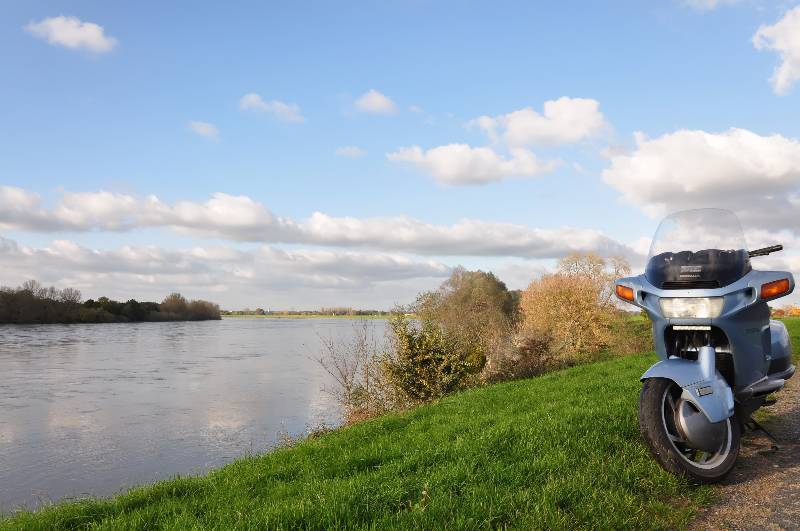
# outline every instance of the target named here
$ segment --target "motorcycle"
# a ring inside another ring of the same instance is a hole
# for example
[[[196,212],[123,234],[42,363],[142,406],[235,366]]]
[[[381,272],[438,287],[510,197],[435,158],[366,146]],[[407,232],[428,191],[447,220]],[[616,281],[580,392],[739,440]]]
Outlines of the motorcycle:
[[[699,483],[719,482],[734,466],[739,452],[741,432],[745,428],[760,429],[774,440],[751,416],[757,409],[775,403],[769,396],[779,390],[794,373],[789,336],[782,322],[770,319],[769,302],[792,293],[795,285],[792,273],[779,271],[758,271],[751,268],[751,258],[782,250],[781,244],[747,252],[743,232],[737,217],[730,210],[700,209],[674,213],[661,222],[653,239],[644,274],[617,280],[615,288],[617,297],[644,310],[650,318],[658,361],[643,374],[638,415],[640,431],[654,458],[666,470]]]

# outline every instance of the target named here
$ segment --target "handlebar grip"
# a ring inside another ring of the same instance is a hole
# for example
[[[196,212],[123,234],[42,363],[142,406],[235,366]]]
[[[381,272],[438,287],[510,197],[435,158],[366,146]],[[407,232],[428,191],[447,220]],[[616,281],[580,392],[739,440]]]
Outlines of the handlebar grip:
[[[763,248],[754,250],[748,252],[749,257],[764,256],[769,254],[775,252],[783,250],[783,245],[779,244],[777,245],[770,246]]]

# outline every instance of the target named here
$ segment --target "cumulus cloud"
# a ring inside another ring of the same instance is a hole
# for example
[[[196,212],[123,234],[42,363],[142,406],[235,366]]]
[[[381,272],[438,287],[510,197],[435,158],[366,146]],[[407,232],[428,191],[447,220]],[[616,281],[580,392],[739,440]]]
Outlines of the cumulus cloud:
[[[335,153],[337,156],[349,158],[362,158],[367,154],[365,150],[357,146],[344,146],[336,149]]]
[[[228,247],[202,247],[172,250],[154,246],[127,246],[111,250],[90,249],[68,240],[56,240],[41,248],[30,247],[0,236],[0,267],[4,272],[3,282],[15,285],[33,277],[47,283],[74,286],[88,291],[86,295],[117,294],[122,297],[152,293],[159,298],[176,289],[207,295],[212,292],[246,290],[253,295],[262,290],[324,289],[329,290],[373,289],[378,285],[415,279],[440,279],[450,274],[450,267],[434,260],[415,260],[403,255],[314,250],[285,250],[265,245],[247,251]]]
[[[601,134],[609,128],[603,114],[599,109],[599,102],[593,99],[562,97],[558,99],[546,101],[541,114],[529,107],[517,110],[510,113],[493,117],[482,116],[472,120],[470,124],[478,127],[488,134],[493,141],[501,140],[511,146],[518,146],[544,144],[566,144],[580,142]]]
[[[513,256],[527,258],[556,258],[575,251],[594,251],[606,255],[631,253],[630,249],[596,230],[568,227],[541,229],[512,224],[466,219],[450,225],[435,225],[405,216],[370,218],[336,217],[317,212],[301,222],[276,216],[268,208],[248,197],[217,193],[205,202],[180,201],[170,205],[151,195],[143,198],[106,192],[65,192],[53,208],[45,208],[40,196],[18,188],[0,186],[0,228],[41,232],[127,231],[145,227],[161,227],[202,236],[249,242],[306,244],[335,247],[355,247],[436,256]]]
[[[779,135],[762,136],[744,129],[732,129],[719,133],[710,133],[699,130],[680,130],[651,140],[639,132],[635,137],[637,146],[631,153],[612,156],[610,167],[603,172],[603,179],[622,194],[624,200],[639,207],[646,213],[654,217],[673,211],[691,208],[710,207],[728,208],[737,212],[747,226],[772,230],[789,229],[795,232],[800,231],[800,141]]]
[[[386,155],[390,161],[409,163],[432,176],[440,183],[450,185],[468,185],[483,184],[501,180],[507,177],[532,177],[551,171],[560,163],[556,160],[542,161],[527,147],[533,145],[562,145],[584,141],[610,130],[596,100],[590,99],[562,97],[556,100],[545,101],[542,115],[529,107],[498,116],[481,116],[467,122],[468,127],[477,127],[488,135],[491,146],[475,147],[462,143],[453,143],[432,148],[426,150],[418,146],[404,147]]]
[[[270,114],[283,121],[295,123],[304,123],[305,119],[299,106],[295,104],[286,103],[278,100],[266,101],[257,93],[248,93],[241,98],[239,104],[241,110],[262,112]]]
[[[794,83],[800,76],[800,5],[786,12],[780,20],[771,26],[761,25],[751,40],[757,50],[773,50],[779,54],[780,64],[775,70],[770,80],[775,93],[781,95],[786,94]]]
[[[542,162],[529,150],[522,148],[510,148],[511,158],[505,158],[489,147],[472,147],[466,144],[450,144],[425,150],[418,146],[401,148],[386,155],[389,160],[395,162],[406,162],[431,175],[440,183],[448,185],[466,185],[483,184],[504,179],[509,176],[526,177],[536,176],[554,169],[556,162]]]
[[[375,114],[395,114],[397,111],[397,107],[393,101],[387,96],[374,89],[371,89],[360,96],[355,102],[356,109],[360,111]]]
[[[222,193],[215,194],[206,202],[179,201],[172,205],[168,205],[152,194],[143,198],[108,192],[64,192],[55,206],[50,209],[44,209],[40,195],[16,187],[0,186],[0,227],[41,232],[74,231],[125,231],[146,227],[164,227],[242,241],[271,241],[282,235],[289,235],[295,230],[292,222],[276,217],[263,205],[245,196],[234,196]]]
[[[31,22],[23,28],[30,34],[46,41],[52,45],[61,46],[72,49],[80,49],[95,53],[106,53],[112,51],[118,42],[115,38],[106,35],[103,27],[97,24],[89,22],[83,22],[76,17],[58,16],[46,18],[38,22]]]
[[[215,141],[219,140],[219,132],[218,128],[214,125],[210,123],[201,121],[190,121],[188,125],[189,129],[193,132],[199,135]]]

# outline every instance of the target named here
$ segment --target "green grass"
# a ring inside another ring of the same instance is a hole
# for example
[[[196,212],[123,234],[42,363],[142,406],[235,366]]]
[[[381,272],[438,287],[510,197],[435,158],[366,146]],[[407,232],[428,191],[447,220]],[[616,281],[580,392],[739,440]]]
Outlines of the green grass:
[[[638,355],[564,370],[533,379],[500,384],[467,391],[400,415],[388,415],[257,457],[244,458],[202,477],[172,479],[136,489],[108,500],[88,500],[47,507],[37,512],[18,513],[0,522],[0,529],[49,529],[324,528],[474,529],[491,527],[532,528],[680,528],[687,524],[698,507],[713,500],[713,489],[693,487],[659,468],[640,441],[636,421],[639,376],[656,359],[651,355]],[[800,348],[800,319],[786,319],[797,353]]]
[[[800,361],[800,318],[796,317],[786,318],[781,319],[785,324],[790,335],[793,353],[793,357],[796,362]]]
[[[711,498],[711,490],[691,487],[660,469],[640,441],[635,417],[641,374],[656,359],[648,354],[577,367],[533,379],[500,384],[468,391],[400,415],[389,415],[258,457],[245,458],[202,477],[174,479],[139,488],[109,500],[92,500],[51,506],[34,513],[19,513],[0,523],[0,529],[100,528],[104,529],[201,528],[467,528],[506,527],[523,528],[673,528],[685,525],[697,507]]]

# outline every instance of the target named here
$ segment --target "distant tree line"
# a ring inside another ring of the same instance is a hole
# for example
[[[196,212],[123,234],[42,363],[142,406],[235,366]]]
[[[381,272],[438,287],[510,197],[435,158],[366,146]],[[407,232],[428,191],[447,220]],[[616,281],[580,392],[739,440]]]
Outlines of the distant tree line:
[[[151,302],[140,302],[134,299],[122,302],[103,297],[83,301],[81,292],[72,288],[60,289],[42,286],[39,282],[31,280],[16,288],[0,287],[0,324],[100,323],[158,321],[195,321],[220,319],[220,310],[218,305],[207,301],[199,300],[189,301],[178,293],[169,294],[161,303]]]

